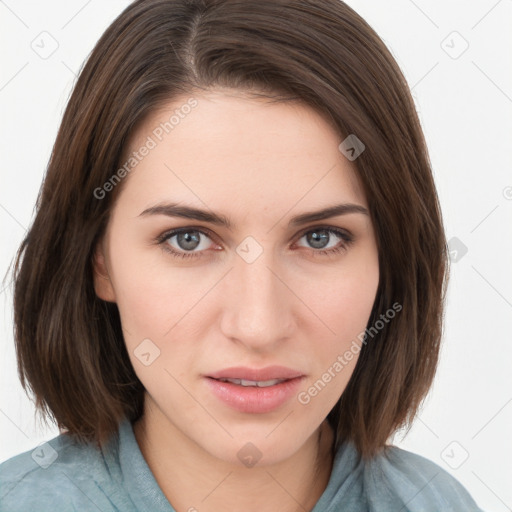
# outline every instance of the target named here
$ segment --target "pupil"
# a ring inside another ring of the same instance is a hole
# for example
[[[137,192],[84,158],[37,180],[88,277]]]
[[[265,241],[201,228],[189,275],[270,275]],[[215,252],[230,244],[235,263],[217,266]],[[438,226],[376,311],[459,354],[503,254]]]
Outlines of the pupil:
[[[198,233],[191,235],[189,231],[185,233],[181,233],[177,235],[177,240],[178,244],[182,249],[186,250],[190,250],[194,249],[199,245],[200,241],[200,237]]]
[[[308,237],[308,242],[315,248],[322,248],[326,246],[328,242],[329,236],[327,230],[322,230],[318,231],[312,231]]]

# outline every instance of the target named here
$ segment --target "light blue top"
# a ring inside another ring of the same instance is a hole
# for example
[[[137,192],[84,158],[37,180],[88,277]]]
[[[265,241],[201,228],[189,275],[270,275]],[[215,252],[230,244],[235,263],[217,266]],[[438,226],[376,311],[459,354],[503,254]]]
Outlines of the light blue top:
[[[139,448],[130,421],[124,420],[120,425],[118,436],[113,436],[101,452],[92,445],[77,444],[68,435],[60,435],[35,449],[16,456],[0,465],[0,511],[5,512],[93,512],[136,512],[175,512],[158,485]],[[344,443],[336,454],[330,479],[326,488],[312,512],[482,512],[462,485],[441,467],[422,457],[396,447],[391,447],[385,452],[366,463],[362,462],[352,444]]]

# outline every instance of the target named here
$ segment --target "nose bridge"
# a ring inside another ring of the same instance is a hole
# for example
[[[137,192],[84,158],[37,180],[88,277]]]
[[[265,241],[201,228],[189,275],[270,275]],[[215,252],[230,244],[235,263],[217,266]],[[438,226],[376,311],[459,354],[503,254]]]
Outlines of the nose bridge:
[[[273,268],[272,254],[263,250],[256,259],[246,258],[243,253],[236,256],[233,269],[230,273],[225,291],[227,295],[224,302],[223,321],[224,334],[231,338],[235,338],[244,343],[254,345],[263,345],[278,341],[289,335],[289,330],[291,323],[291,304],[289,292],[275,273],[279,274]]]

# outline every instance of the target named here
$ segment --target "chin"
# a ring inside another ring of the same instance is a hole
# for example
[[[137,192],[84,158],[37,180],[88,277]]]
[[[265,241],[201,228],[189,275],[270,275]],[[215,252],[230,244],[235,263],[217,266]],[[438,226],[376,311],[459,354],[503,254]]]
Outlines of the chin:
[[[249,468],[270,466],[281,462],[293,456],[304,444],[308,440],[308,436],[295,431],[291,433],[278,432],[279,426],[274,432],[272,431],[280,422],[276,422],[271,428],[264,427],[249,429],[245,428],[243,433],[239,434],[228,426],[228,430],[233,435],[233,439],[227,439],[209,446],[202,444],[203,448],[216,458],[224,461],[229,464]]]

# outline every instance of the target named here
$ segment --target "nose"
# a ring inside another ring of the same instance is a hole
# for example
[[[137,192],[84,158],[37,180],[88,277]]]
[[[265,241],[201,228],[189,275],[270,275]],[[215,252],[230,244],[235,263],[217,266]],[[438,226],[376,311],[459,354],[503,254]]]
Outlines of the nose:
[[[249,263],[237,255],[234,260],[234,267],[225,279],[221,290],[222,298],[222,312],[221,329],[224,336],[244,345],[252,350],[263,352],[275,349],[276,346],[292,336],[294,327],[295,309],[299,302],[292,292],[293,287],[290,276],[276,267],[269,252],[264,251],[255,262]]]

